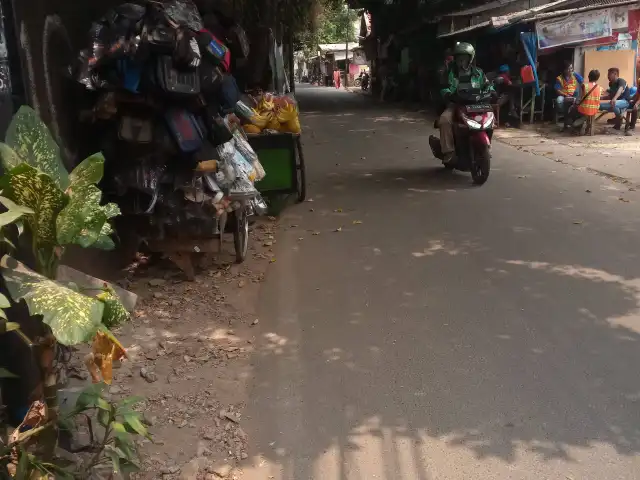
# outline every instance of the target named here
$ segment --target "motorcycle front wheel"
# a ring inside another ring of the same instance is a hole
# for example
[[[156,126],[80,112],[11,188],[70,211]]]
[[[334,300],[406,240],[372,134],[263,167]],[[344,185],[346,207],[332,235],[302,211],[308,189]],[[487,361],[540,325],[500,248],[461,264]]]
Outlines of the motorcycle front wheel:
[[[474,156],[471,167],[471,173],[474,185],[482,185],[487,181],[490,172],[491,154],[490,149],[488,145],[483,145],[474,149]]]

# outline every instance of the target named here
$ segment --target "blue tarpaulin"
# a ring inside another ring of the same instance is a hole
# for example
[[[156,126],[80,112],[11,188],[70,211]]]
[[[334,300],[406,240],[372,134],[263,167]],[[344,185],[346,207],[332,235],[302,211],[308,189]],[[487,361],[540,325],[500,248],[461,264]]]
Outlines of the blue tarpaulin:
[[[521,40],[530,65],[532,67],[535,80],[536,96],[540,96],[540,90],[536,65],[537,53],[537,40],[535,32],[521,32],[520,35]]]

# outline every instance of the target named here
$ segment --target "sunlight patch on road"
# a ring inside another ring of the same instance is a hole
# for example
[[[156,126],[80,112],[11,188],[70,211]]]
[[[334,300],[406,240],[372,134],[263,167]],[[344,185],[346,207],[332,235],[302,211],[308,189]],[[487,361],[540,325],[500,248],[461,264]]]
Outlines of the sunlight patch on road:
[[[640,278],[628,279],[622,276],[610,273],[604,270],[576,265],[556,265],[546,262],[527,261],[515,260],[504,260],[504,263],[516,266],[523,266],[531,269],[544,271],[555,274],[560,275],[597,282],[615,284],[619,286],[622,291],[634,299],[636,304],[636,308],[629,311],[623,315],[610,317],[602,320],[604,320],[612,326],[620,326],[631,330],[636,333],[640,333]]]

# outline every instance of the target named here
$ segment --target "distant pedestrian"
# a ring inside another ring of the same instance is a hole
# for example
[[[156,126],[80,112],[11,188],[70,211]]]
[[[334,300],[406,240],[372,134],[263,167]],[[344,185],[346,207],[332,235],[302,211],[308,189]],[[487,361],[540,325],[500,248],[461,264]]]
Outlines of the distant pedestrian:
[[[333,73],[334,85],[336,89],[339,89],[341,85],[341,79],[340,72],[337,68]]]

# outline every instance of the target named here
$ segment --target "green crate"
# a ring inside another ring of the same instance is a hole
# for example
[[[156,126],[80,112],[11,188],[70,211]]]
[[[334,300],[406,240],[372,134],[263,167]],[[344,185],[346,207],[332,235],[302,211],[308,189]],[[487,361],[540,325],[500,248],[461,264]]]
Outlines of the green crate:
[[[283,133],[281,134],[248,135],[249,142],[259,158],[267,174],[264,179],[256,183],[256,188],[262,193],[279,193],[286,194],[300,192],[298,169],[298,150],[299,136]]]
[[[266,148],[257,150],[256,151],[267,175],[262,180],[255,183],[258,190],[263,193],[277,191],[283,192],[288,191],[295,191],[295,187],[293,180],[295,173],[295,164],[292,166],[291,157],[291,152],[287,149],[274,149]]]

